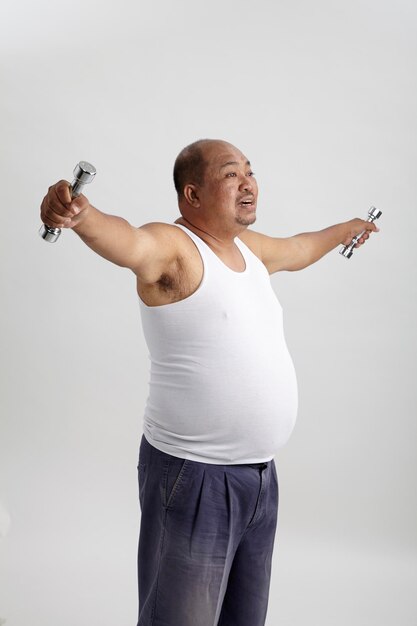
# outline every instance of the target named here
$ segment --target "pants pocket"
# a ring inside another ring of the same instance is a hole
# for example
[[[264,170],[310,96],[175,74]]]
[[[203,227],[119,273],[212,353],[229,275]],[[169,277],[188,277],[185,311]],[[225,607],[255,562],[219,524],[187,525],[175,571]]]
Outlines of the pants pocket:
[[[163,504],[165,508],[171,508],[176,500],[178,495],[183,487],[186,471],[190,463],[189,460],[171,456],[169,459],[165,468],[164,475]]]
[[[140,505],[142,511],[143,508],[144,490],[145,486],[146,474],[146,464],[139,461],[137,468],[138,474],[139,497]]]

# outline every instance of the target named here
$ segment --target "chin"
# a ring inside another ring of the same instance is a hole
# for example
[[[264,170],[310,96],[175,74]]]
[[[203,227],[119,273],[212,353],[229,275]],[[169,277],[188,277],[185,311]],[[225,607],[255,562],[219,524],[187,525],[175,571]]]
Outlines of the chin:
[[[240,215],[236,217],[236,222],[244,226],[248,226],[252,224],[256,221],[256,215],[255,213],[251,214],[253,215],[243,216]]]

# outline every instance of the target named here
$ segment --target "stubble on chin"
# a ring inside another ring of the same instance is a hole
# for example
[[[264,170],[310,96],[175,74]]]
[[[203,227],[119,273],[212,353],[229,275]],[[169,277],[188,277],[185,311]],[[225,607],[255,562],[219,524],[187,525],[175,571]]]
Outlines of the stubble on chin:
[[[256,221],[256,214],[253,214],[253,215],[245,217],[241,215],[237,215],[235,219],[235,221],[239,224],[244,226],[248,226],[252,224]]]

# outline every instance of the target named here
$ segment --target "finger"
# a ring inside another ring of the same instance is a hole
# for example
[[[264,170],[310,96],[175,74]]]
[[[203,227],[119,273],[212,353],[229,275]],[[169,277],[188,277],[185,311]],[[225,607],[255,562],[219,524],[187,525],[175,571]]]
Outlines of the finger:
[[[52,227],[63,227],[72,220],[71,218],[63,216],[56,212],[53,207],[51,207],[47,201],[42,204],[41,216],[43,223],[44,223]]]
[[[59,182],[50,192],[48,195],[49,201],[50,206],[60,215],[67,217],[73,217],[78,211],[78,207],[76,211],[75,208],[71,203],[72,201],[71,195],[67,187],[68,195],[63,190],[60,194],[58,188]],[[69,202],[63,202],[62,198],[67,199],[69,196]]]
[[[74,215],[78,215],[81,211],[85,210],[89,205],[89,202],[87,198],[82,194],[81,194],[74,199],[73,199],[70,206],[70,210],[72,211]]]
[[[69,226],[70,220],[65,220],[65,222],[62,222],[62,219],[56,220],[50,217],[48,217],[42,219],[43,223],[48,226],[52,228],[66,228]]]
[[[51,201],[49,197],[46,197],[45,202],[42,213],[44,217],[53,221],[58,221],[62,222],[66,217],[70,218],[70,215],[65,215],[69,212],[60,204],[56,204],[53,200]]]
[[[64,228],[68,227],[71,220],[67,218],[63,221],[63,219],[59,216],[52,215],[54,216],[48,216],[42,219],[43,223],[51,227],[56,228]]]
[[[72,199],[71,189],[67,182],[68,181],[61,181],[52,188],[51,187],[48,195],[50,207],[59,215],[61,215],[65,218],[73,219],[76,216],[89,205],[88,199],[82,194]],[[65,202],[69,197],[70,203]]]
[[[59,202],[66,206],[70,204],[72,200],[70,182],[62,180],[57,183],[52,188],[55,193],[57,198],[58,198]]]
[[[60,216],[70,218],[75,214],[73,210],[63,204],[59,199],[54,189],[52,189],[45,198],[45,210],[48,215],[50,211]]]

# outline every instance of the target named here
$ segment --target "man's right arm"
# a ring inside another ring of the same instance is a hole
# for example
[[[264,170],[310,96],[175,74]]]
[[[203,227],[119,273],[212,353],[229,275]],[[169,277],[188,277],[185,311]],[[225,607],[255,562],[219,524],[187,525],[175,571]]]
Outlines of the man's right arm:
[[[44,223],[55,228],[69,228],[75,231],[78,235],[91,249],[104,258],[122,267],[130,268],[142,281],[151,283],[157,281],[163,269],[172,248],[172,243],[166,232],[167,224],[148,224],[136,229],[123,218],[103,213],[91,205],[83,194],[74,199],[71,198],[69,182],[63,180],[50,187],[41,204],[41,218]],[[166,240],[161,243],[161,237]]]

